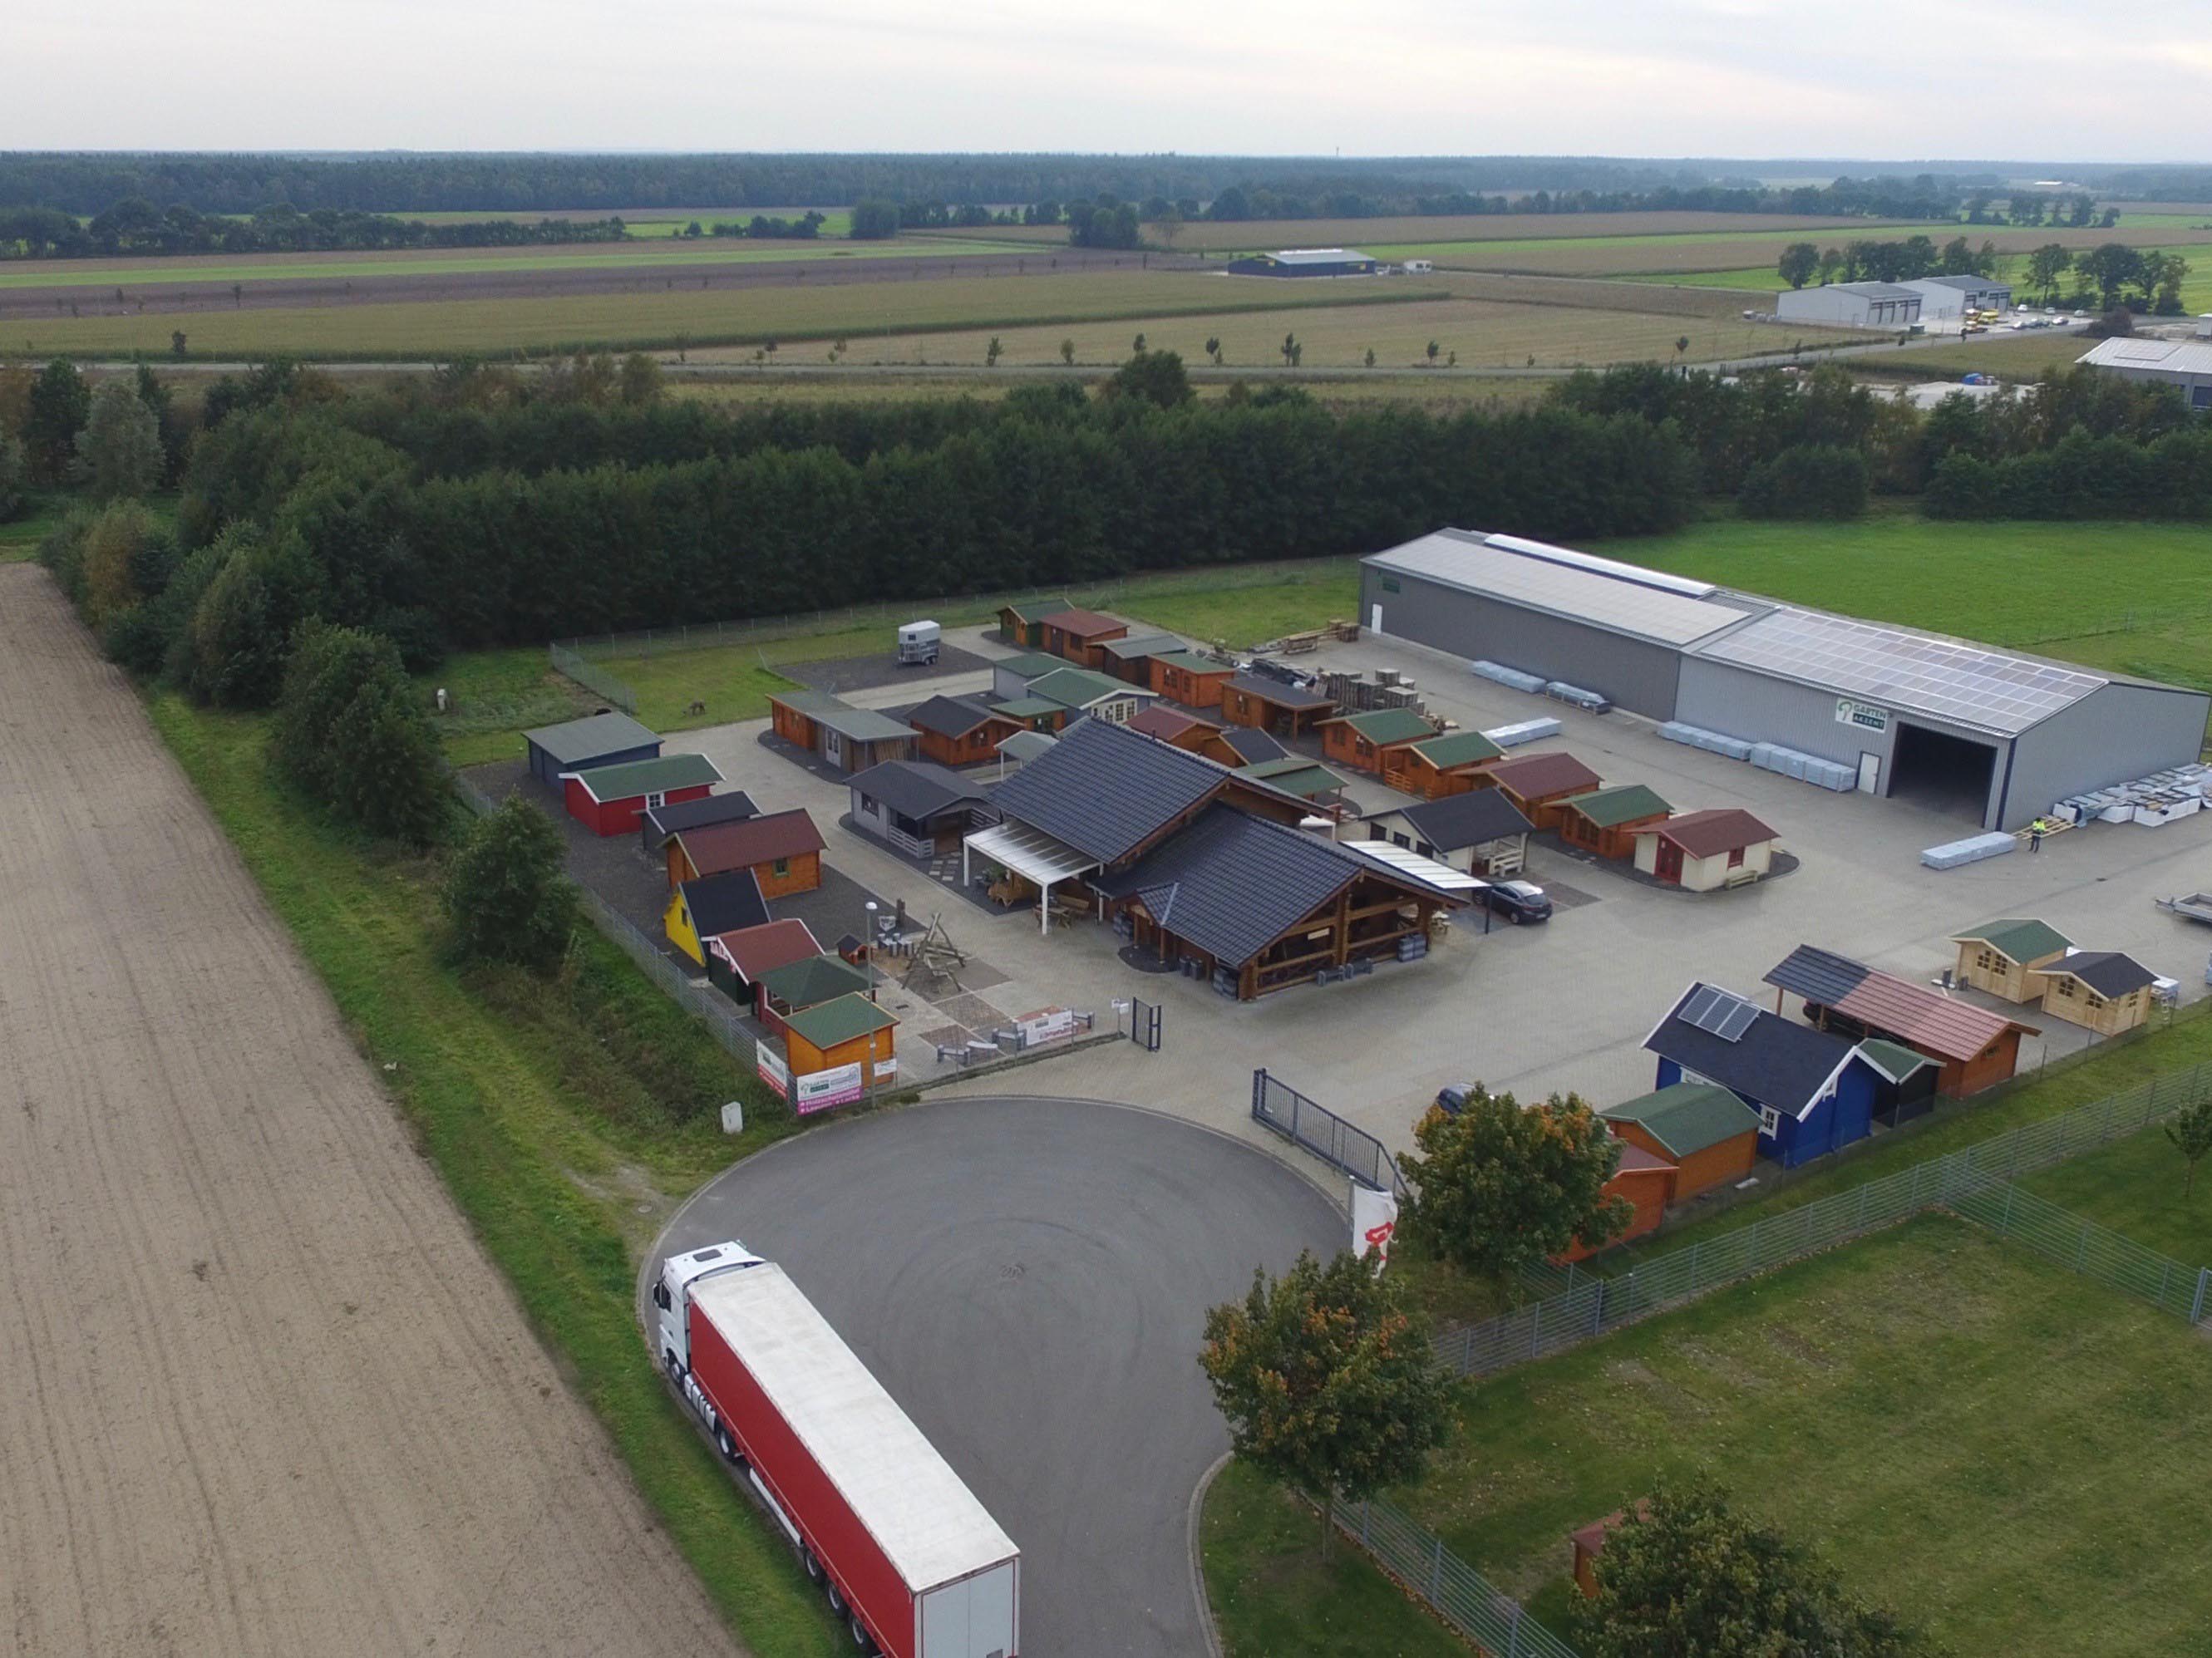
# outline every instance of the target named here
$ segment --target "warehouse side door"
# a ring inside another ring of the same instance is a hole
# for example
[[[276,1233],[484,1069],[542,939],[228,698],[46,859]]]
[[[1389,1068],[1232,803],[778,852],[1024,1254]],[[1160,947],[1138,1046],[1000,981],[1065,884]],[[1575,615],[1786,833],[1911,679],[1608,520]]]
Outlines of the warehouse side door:
[[[1881,792],[1881,762],[1880,754],[1862,750],[1858,762],[1857,791],[1879,795]]]

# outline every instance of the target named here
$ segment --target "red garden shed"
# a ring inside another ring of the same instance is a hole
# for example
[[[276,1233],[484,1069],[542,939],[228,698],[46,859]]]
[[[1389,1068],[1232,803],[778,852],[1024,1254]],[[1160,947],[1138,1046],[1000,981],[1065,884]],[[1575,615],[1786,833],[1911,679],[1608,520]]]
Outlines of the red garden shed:
[[[647,810],[705,799],[722,776],[713,762],[702,755],[680,753],[562,774],[567,812],[603,836],[636,832]]]

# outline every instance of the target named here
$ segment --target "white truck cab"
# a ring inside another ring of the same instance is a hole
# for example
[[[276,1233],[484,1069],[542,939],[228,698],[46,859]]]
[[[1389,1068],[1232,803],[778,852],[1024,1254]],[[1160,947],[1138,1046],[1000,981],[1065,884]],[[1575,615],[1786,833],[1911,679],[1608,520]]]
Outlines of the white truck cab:
[[[689,1310],[690,1288],[706,1278],[726,1272],[763,1265],[764,1260],[738,1242],[731,1241],[668,1257],[651,1294],[659,1312],[659,1329],[661,1361],[672,1381],[707,1424],[724,1455],[734,1461],[736,1448],[708,1399],[692,1376]]]

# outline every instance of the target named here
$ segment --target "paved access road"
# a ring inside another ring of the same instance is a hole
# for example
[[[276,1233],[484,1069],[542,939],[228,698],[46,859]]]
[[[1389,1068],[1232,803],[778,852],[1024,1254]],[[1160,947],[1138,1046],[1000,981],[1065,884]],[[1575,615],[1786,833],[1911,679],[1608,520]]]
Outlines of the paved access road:
[[[1227,1442],[1196,1359],[1205,1309],[1247,1289],[1255,1265],[1281,1270],[1304,1245],[1328,1252],[1345,1242],[1344,1220],[1316,1188],[1278,1161],[1228,1138],[1144,1110],[1057,1099],[998,1098],[937,1102],[827,1127],[738,1165],[697,1193],[656,1244],[650,1271],[667,1254],[732,1237],[782,1265],[975,1492],[1023,1551],[1022,1649],[1057,1658],[1187,1658],[1206,1650],[1193,1578],[1188,1516],[1194,1485]]]
[[[289,938],[115,670],[104,665],[42,569],[0,565],[0,1613],[10,1655],[282,1655],[730,1654],[736,1650],[701,1588],[643,1503],[604,1433],[540,1347]]]

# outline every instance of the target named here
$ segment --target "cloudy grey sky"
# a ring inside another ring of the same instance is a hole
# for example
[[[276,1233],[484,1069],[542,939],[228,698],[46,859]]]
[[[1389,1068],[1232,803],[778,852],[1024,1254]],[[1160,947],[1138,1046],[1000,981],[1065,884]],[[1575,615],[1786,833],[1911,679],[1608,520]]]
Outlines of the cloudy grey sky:
[[[60,7],[21,0],[0,29],[0,148],[125,148],[1169,150],[1212,153],[1777,155],[2187,160],[2212,155],[2212,3],[2199,0],[2116,14],[2083,0],[1394,0],[1385,7],[1315,0],[114,0]]]

